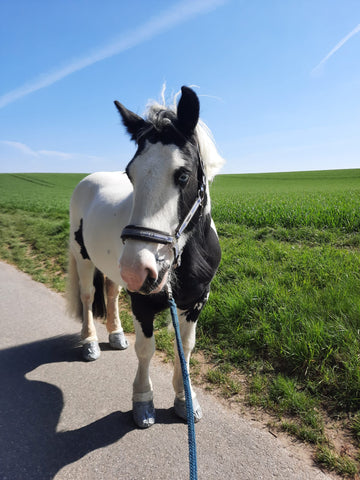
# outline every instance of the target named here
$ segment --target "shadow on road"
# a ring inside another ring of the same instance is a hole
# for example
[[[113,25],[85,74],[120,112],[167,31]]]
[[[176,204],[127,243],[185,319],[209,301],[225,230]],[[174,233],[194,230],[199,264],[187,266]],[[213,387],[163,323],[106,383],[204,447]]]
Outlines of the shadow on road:
[[[27,380],[25,375],[41,365],[60,362],[77,362],[80,358],[78,350],[75,346],[78,342],[78,336],[60,336],[0,351],[0,380],[1,384],[0,401],[0,479],[28,479],[45,480],[52,479],[61,468],[81,458],[88,453],[116,442],[134,429],[131,411],[112,413],[84,427],[71,431],[57,432],[56,428],[64,405],[62,392],[57,386],[44,382]],[[170,410],[157,410],[157,423],[168,424],[178,422]]]

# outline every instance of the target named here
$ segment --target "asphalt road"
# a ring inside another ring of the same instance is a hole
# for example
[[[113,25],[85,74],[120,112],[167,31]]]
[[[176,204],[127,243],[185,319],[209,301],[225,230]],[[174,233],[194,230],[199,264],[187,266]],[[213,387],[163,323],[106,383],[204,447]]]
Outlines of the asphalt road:
[[[98,329],[102,352],[100,359],[91,363],[81,362],[77,334],[81,325],[66,315],[63,298],[7,264],[0,263],[0,386],[0,480],[13,480],[82,479],[177,480],[189,478],[187,435],[187,427],[175,417],[172,407],[173,399],[170,368],[154,357],[151,373],[154,386],[157,423],[147,431],[134,428],[131,413],[131,390],[136,367],[133,339],[127,351],[111,351],[106,344],[107,336],[105,327],[99,324]],[[198,395],[204,414],[203,420],[196,425],[199,480],[226,479],[252,480],[256,479],[323,480],[331,478],[287,448],[264,428],[259,427],[223,406],[209,394],[199,391]]]

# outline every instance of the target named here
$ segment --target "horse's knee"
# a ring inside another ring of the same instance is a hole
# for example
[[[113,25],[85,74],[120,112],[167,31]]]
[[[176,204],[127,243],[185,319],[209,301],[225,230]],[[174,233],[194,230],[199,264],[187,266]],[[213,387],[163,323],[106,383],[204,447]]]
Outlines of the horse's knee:
[[[80,297],[82,302],[84,306],[92,306],[93,300],[94,302],[94,297],[95,289],[93,288],[89,291],[81,292]]]
[[[121,289],[119,285],[118,285],[108,278],[106,278],[105,284],[106,290],[106,294],[108,299],[117,299]]]
[[[139,362],[141,363],[150,361],[152,357],[155,352],[155,344],[154,337],[150,338],[145,341],[139,342],[135,342],[135,351]]]

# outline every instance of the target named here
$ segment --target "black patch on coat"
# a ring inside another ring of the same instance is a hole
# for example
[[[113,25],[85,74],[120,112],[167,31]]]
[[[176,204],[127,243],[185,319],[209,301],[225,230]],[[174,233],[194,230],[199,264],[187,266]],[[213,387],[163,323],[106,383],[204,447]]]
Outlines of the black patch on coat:
[[[205,305],[207,296],[210,289],[210,284],[218,268],[221,258],[221,251],[218,238],[215,232],[211,227],[211,216],[207,215],[204,219],[202,216],[200,223],[201,227],[197,226],[185,246],[181,256],[181,266],[174,271],[172,286],[174,298],[178,307],[183,310],[189,311],[188,319],[192,321],[196,320],[201,311],[194,308],[195,304],[202,303]]]
[[[138,293],[129,292],[131,298],[131,302],[132,310],[136,318],[140,323],[144,334],[147,338],[151,338],[153,334],[153,322],[156,314],[166,309],[168,305],[167,299],[167,295],[164,291],[157,294],[147,295],[138,294]]]
[[[202,298],[197,301],[194,305],[185,311],[185,316],[187,321],[189,321],[196,322],[199,316],[207,301],[210,289],[211,288],[209,288],[202,297]]]
[[[127,109],[119,102],[115,101],[115,104],[122,118],[123,123],[131,137],[138,145],[140,149],[144,147],[145,140],[154,143],[160,142],[164,144],[175,144],[181,148],[187,140],[192,137],[199,119],[200,107],[199,100],[195,92],[184,85],[181,89],[182,94],[177,107],[177,112],[169,108],[150,107],[146,120]]]
[[[75,238],[76,242],[80,245],[80,252],[84,260],[85,259],[89,259],[90,261],[90,258],[87,251],[84,243],[83,234],[83,219],[81,219],[79,228],[75,233]]]

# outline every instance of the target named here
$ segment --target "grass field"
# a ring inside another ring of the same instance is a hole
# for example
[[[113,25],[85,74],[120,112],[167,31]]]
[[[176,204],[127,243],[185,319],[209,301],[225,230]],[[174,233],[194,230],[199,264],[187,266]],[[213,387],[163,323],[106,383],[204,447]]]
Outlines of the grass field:
[[[65,273],[67,266],[67,248],[69,227],[68,216],[70,197],[75,186],[85,174],[0,174],[0,256],[5,260],[17,265],[24,271],[32,275],[35,280],[42,282],[59,291],[64,291],[65,285]]]
[[[206,379],[235,400],[238,396],[253,407],[264,408],[276,415],[276,426],[315,445],[317,462],[344,475],[354,476],[359,466],[360,455],[360,180],[360,170],[247,175],[219,175],[211,187],[214,219],[218,228],[223,254],[221,266],[212,286],[212,294],[199,322],[197,346],[214,362]],[[72,189],[84,175],[28,174],[2,174],[0,178],[0,256],[59,291],[63,291],[68,229],[68,206]],[[346,448],[336,450],[330,441],[326,426],[329,419],[336,419],[339,430],[348,435]],[[165,328],[158,333],[164,344],[169,343]],[[247,377],[246,385],[238,380],[239,371]]]

